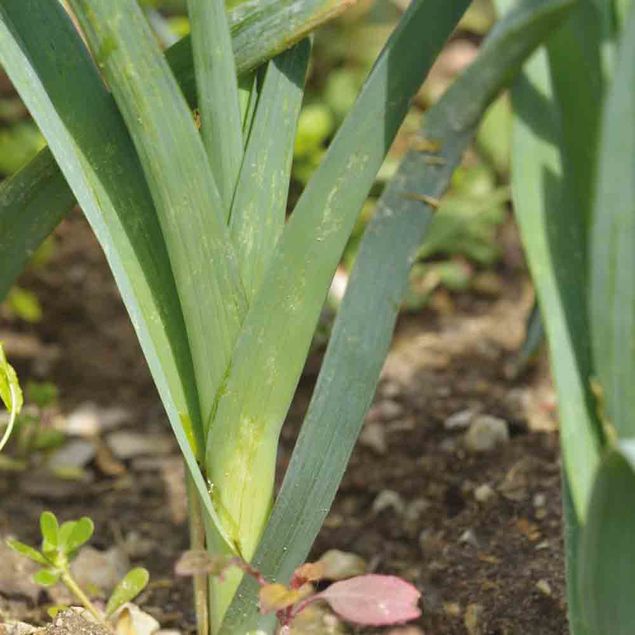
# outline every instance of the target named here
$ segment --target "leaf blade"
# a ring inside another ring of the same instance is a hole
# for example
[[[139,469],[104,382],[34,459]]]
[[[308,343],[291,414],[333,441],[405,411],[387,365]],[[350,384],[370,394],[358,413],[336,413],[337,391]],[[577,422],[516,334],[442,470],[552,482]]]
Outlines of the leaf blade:
[[[136,596],[140,594],[147,585],[150,577],[148,571],[142,567],[136,567],[129,571],[117,585],[113,591],[107,603],[105,611],[107,617],[111,616],[122,606],[128,602],[132,601]]]
[[[38,156],[20,171],[20,181],[17,187],[10,187],[16,182],[12,179],[6,180],[0,186],[0,297],[4,296],[19,273],[23,265],[64,215],[74,207],[75,200],[49,150],[44,148]],[[232,42],[238,73],[244,73],[251,70],[267,59],[299,40],[313,28],[340,13],[346,5],[320,0],[269,0],[264,4],[255,7],[253,12],[246,13],[242,8],[231,11],[228,16],[232,32]],[[166,51],[166,58],[175,75],[184,94],[193,107],[196,103],[196,90],[190,37],[186,36]],[[27,227],[8,247],[3,239],[12,236],[18,225]],[[58,201],[49,208],[46,200]],[[17,210],[20,210],[20,218],[16,220]],[[40,183],[43,173],[47,177]]]
[[[635,423],[632,415],[635,399],[631,385],[635,378],[635,356],[632,343],[635,332],[635,287],[631,275],[635,261],[634,243],[635,239],[635,185],[633,179],[635,172],[635,103],[631,90],[635,76],[635,12],[633,10],[623,33],[614,80],[607,98],[602,127],[599,161],[597,193],[594,206],[590,243],[591,256],[589,305],[593,351],[598,377],[603,392],[602,400],[610,426],[621,436],[628,437],[635,436]]]
[[[100,62],[134,143],[156,208],[181,304],[191,353],[202,416],[205,420],[212,409],[219,386],[229,363],[233,342],[240,327],[246,304],[235,257],[226,227],[223,206],[204,148],[187,105],[141,10],[133,0],[114,0],[107,4],[94,0],[70,0],[93,52]]]
[[[28,260],[43,241],[55,228],[65,215],[75,204],[75,198],[48,149],[44,149],[28,164],[0,185],[0,301],[5,297],[17,277],[26,265]]]
[[[201,134],[225,210],[225,214],[228,219],[243,156],[242,120],[235,63],[231,45],[231,39],[223,0],[188,0],[188,12],[190,17],[192,46],[197,84],[198,104],[201,120]]]
[[[303,89],[310,53],[310,43],[306,40],[268,63],[253,120],[244,159],[236,189],[230,220],[230,231],[238,256],[241,276],[249,301],[253,298],[273,254],[277,242],[284,227],[293,153],[293,142],[303,95]]]
[[[222,392],[208,438],[208,474],[228,526],[233,526],[244,554],[248,559],[252,554],[269,511],[278,433],[294,392],[330,281],[358,214],[393,138],[408,109],[410,98],[418,88],[434,58],[467,5],[467,0],[444,0],[442,9],[436,2],[414,2],[405,14],[375,66],[352,111],[333,141],[323,163],[305,190],[281,237],[274,257],[246,317],[242,333],[237,342],[226,387]],[[389,74],[389,67],[397,58],[409,72],[396,77]],[[430,22],[437,26],[428,38],[420,38],[420,32]],[[245,484],[235,491],[236,482]]]

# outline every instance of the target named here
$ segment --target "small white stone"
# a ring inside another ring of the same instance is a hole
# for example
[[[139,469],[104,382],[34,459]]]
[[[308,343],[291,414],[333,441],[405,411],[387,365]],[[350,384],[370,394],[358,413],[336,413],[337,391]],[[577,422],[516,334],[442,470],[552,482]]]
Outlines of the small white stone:
[[[444,428],[449,431],[464,430],[468,428],[476,414],[473,409],[466,409],[455,413],[448,417],[444,422]]]
[[[502,419],[488,415],[480,415],[474,418],[464,437],[465,446],[467,450],[476,453],[489,452],[500,446],[507,444],[509,441],[509,430],[507,422]]]
[[[405,504],[401,496],[396,492],[392,490],[384,490],[378,494],[373,503],[372,510],[376,515],[386,510],[391,509],[398,515],[402,515],[405,510]]]
[[[385,426],[383,424],[375,422],[367,422],[363,428],[358,441],[363,445],[375,451],[377,454],[382,455],[387,452],[387,446]]]
[[[489,484],[485,483],[475,488],[474,493],[475,500],[480,503],[484,504],[491,500],[495,495],[495,491]]]
[[[548,597],[552,596],[552,590],[551,586],[547,580],[541,579],[536,584],[536,589],[544,595]]]

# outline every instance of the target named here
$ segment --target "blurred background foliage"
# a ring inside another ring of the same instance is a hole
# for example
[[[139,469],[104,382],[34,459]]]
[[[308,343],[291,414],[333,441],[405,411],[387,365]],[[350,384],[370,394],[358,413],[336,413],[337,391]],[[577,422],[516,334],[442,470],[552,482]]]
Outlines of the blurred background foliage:
[[[496,267],[501,255],[499,233],[509,218],[509,193],[508,188],[510,109],[508,98],[504,95],[492,106],[483,122],[475,143],[454,177],[451,189],[441,203],[412,272],[412,285],[404,307],[414,310],[424,306],[439,292],[449,294],[471,290],[488,294],[496,291]],[[352,104],[374,60],[409,0],[360,0],[356,6],[316,34],[307,91],[296,140],[291,201],[295,199],[319,163],[329,143]],[[427,107],[441,95],[452,80],[476,55],[480,41],[494,23],[495,15],[491,0],[475,0],[418,95],[389,156],[379,174],[376,185],[358,221],[332,288],[330,307],[336,306],[343,293],[347,277],[366,223],[373,213],[376,198],[404,155],[416,140],[421,118]],[[42,137],[2,72],[0,76],[0,177],[9,176],[32,158],[43,145]],[[163,47],[167,47],[189,31],[184,0],[143,0],[148,19]],[[42,311],[36,296],[27,289],[15,286],[0,308],[0,317],[35,322],[42,318]],[[31,266],[43,267],[55,248],[52,238],[36,255]],[[258,0],[227,0],[229,9]]]

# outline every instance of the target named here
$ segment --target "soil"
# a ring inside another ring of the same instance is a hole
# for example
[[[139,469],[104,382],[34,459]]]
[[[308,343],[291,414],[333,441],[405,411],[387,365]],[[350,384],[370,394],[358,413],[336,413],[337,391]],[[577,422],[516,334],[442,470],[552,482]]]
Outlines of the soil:
[[[426,635],[552,635],[566,633],[560,499],[560,464],[553,395],[543,354],[520,379],[510,378],[509,368],[523,336],[524,321],[532,300],[514,228],[509,224],[503,233],[505,256],[491,276],[487,292],[452,295],[439,291],[428,308],[402,317],[363,438],[354,454],[332,510],[314,548],[314,557],[333,547],[365,557],[371,570],[399,575],[414,583],[422,592],[423,615],[418,625]],[[30,378],[54,380],[61,392],[61,412],[70,413],[89,400],[103,408],[121,407],[128,414],[124,429],[153,437],[167,436],[167,422],[105,260],[83,218],[77,212],[57,229],[55,254],[43,269],[25,274],[20,283],[36,293],[44,309],[44,319],[36,325],[2,319],[0,333],[25,384]],[[103,549],[126,543],[132,561],[149,567],[153,581],[138,603],[166,627],[192,633],[193,615],[189,581],[173,576],[174,561],[187,546],[187,527],[178,504],[179,471],[174,448],[161,458],[125,460],[108,474],[94,462],[87,467],[88,479],[73,481],[38,477],[38,470],[0,475],[0,536],[11,533],[32,544],[37,538],[37,517],[48,507],[63,519],[91,515],[97,528],[91,545]],[[502,418],[509,423],[510,441],[488,453],[473,454],[464,449],[463,431],[446,429],[448,417],[466,410]],[[0,616],[43,624],[48,620],[45,609],[53,599],[46,590],[30,598],[18,591],[0,593]],[[283,434],[279,468],[284,469],[319,367],[318,352],[309,362]]]

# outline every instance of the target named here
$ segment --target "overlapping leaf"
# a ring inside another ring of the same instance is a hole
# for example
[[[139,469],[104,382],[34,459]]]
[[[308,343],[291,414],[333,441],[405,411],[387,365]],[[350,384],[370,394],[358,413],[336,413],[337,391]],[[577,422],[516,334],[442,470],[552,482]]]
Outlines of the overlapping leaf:
[[[415,93],[450,32],[467,5],[467,0],[417,1],[412,3],[376,63],[353,109],[335,137],[323,162],[304,191],[281,237],[270,265],[246,317],[243,330],[237,342],[225,387],[221,390],[218,405],[208,438],[208,475],[225,522],[230,527],[247,559],[252,555],[269,511],[273,482],[278,434],[296,387],[331,279],[360,209]]]
[[[28,259],[59,221],[76,203],[51,153],[45,149],[16,176],[0,185],[0,299],[4,296]],[[243,6],[230,12],[228,18],[232,33],[232,42],[237,70],[241,73],[247,72],[299,40],[308,32],[345,9],[347,4],[326,0],[267,0],[247,12]],[[196,105],[196,85],[189,35],[166,51],[166,58],[176,77],[180,87],[192,107]]]

